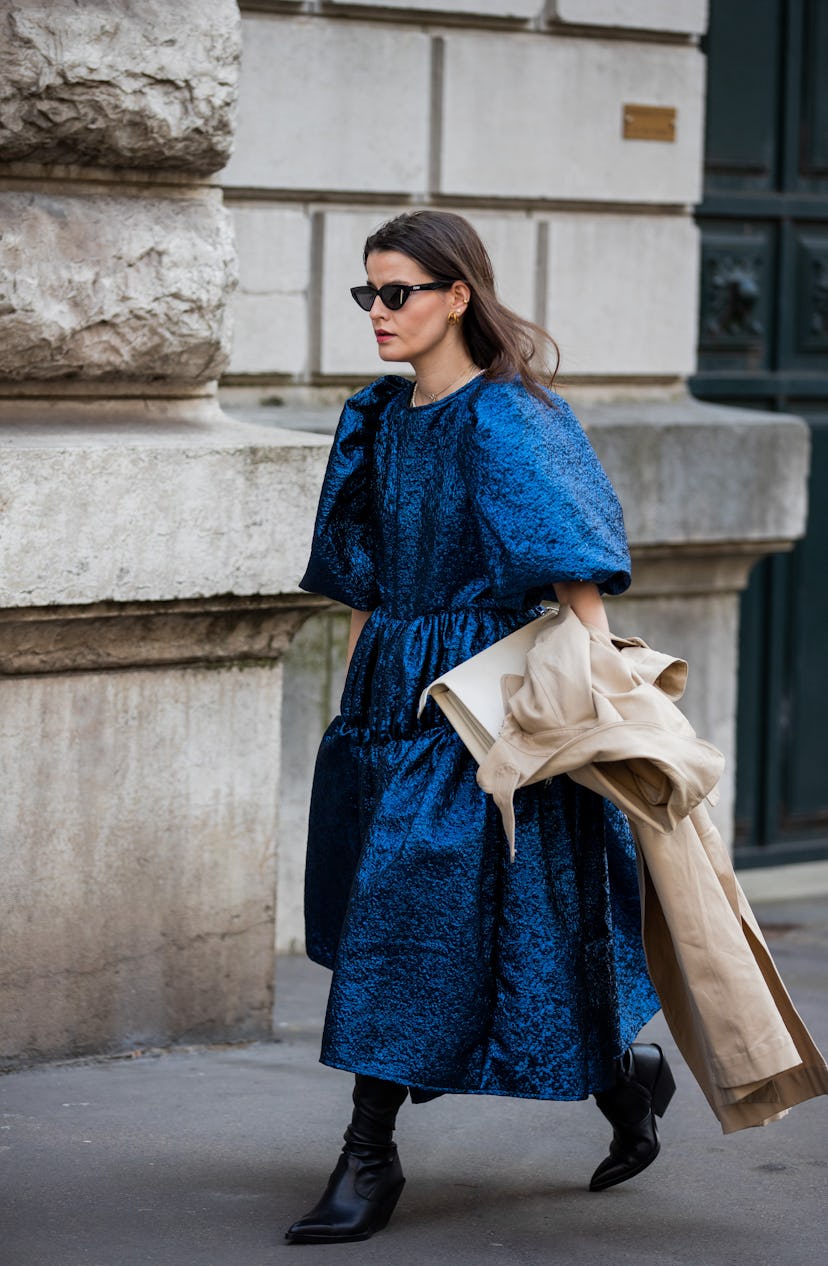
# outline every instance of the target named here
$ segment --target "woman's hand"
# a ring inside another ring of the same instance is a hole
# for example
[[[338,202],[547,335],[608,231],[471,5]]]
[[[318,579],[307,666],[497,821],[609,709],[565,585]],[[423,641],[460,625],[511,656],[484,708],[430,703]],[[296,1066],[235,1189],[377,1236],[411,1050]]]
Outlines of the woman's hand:
[[[596,585],[591,582],[572,581],[568,582],[559,582],[554,585],[557,600],[570,606],[582,623],[592,626],[609,633],[609,625],[602,598]]]

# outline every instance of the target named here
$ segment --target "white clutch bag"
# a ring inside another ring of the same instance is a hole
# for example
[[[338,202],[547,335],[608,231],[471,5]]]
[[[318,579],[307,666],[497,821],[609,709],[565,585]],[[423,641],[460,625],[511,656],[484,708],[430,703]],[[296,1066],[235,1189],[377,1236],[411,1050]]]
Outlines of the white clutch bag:
[[[418,715],[422,712],[429,696],[433,697],[477,763],[481,763],[497,739],[505,719],[509,697],[525,675],[526,657],[542,628],[559,616],[560,605],[549,603],[544,614],[437,678],[424,689],[419,702]]]

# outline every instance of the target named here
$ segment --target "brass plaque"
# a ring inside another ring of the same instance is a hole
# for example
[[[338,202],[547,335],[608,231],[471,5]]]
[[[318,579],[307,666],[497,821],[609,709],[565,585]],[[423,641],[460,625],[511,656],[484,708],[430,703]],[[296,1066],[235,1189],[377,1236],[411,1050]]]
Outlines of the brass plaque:
[[[650,106],[635,104],[624,104],[623,109],[623,139],[652,140],[670,142],[675,141],[677,109],[673,107]]]

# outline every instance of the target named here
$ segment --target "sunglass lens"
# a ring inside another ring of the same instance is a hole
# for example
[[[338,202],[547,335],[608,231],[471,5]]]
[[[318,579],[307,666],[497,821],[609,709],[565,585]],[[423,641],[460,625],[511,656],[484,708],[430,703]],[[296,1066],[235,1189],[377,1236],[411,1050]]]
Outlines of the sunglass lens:
[[[378,292],[383,303],[389,310],[399,310],[403,305],[408,295],[408,288],[398,285],[392,284],[388,284],[381,287]]]
[[[377,291],[371,286],[359,286],[351,288],[352,296],[358,305],[365,311],[370,311],[377,293]]]

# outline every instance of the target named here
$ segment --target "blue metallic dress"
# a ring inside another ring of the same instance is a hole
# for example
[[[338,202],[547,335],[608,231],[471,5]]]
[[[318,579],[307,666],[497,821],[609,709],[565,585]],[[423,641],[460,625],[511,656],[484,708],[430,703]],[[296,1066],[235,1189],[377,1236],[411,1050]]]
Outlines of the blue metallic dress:
[[[333,970],[321,1055],[322,1063],[408,1085],[415,1100],[440,1091],[572,1100],[604,1088],[613,1080],[612,1063],[659,1007],[644,962],[634,850],[628,824],[617,809],[564,777],[521,790],[517,795],[517,860],[511,864],[498,813],[476,782],[476,765],[433,701],[417,716],[420,693],[431,680],[539,614],[537,603],[561,580],[589,580],[610,594],[625,590],[631,578],[622,515],[615,494],[576,418],[563,400],[538,401],[516,382],[494,383],[480,378],[433,404],[412,409],[410,381],[387,375],[354,396],[344,407],[322,489],[310,562],[301,587],[372,613],[359,639],[348,673],[340,711],[322,739],[313,783],[306,878],[306,924],[308,956]]]

